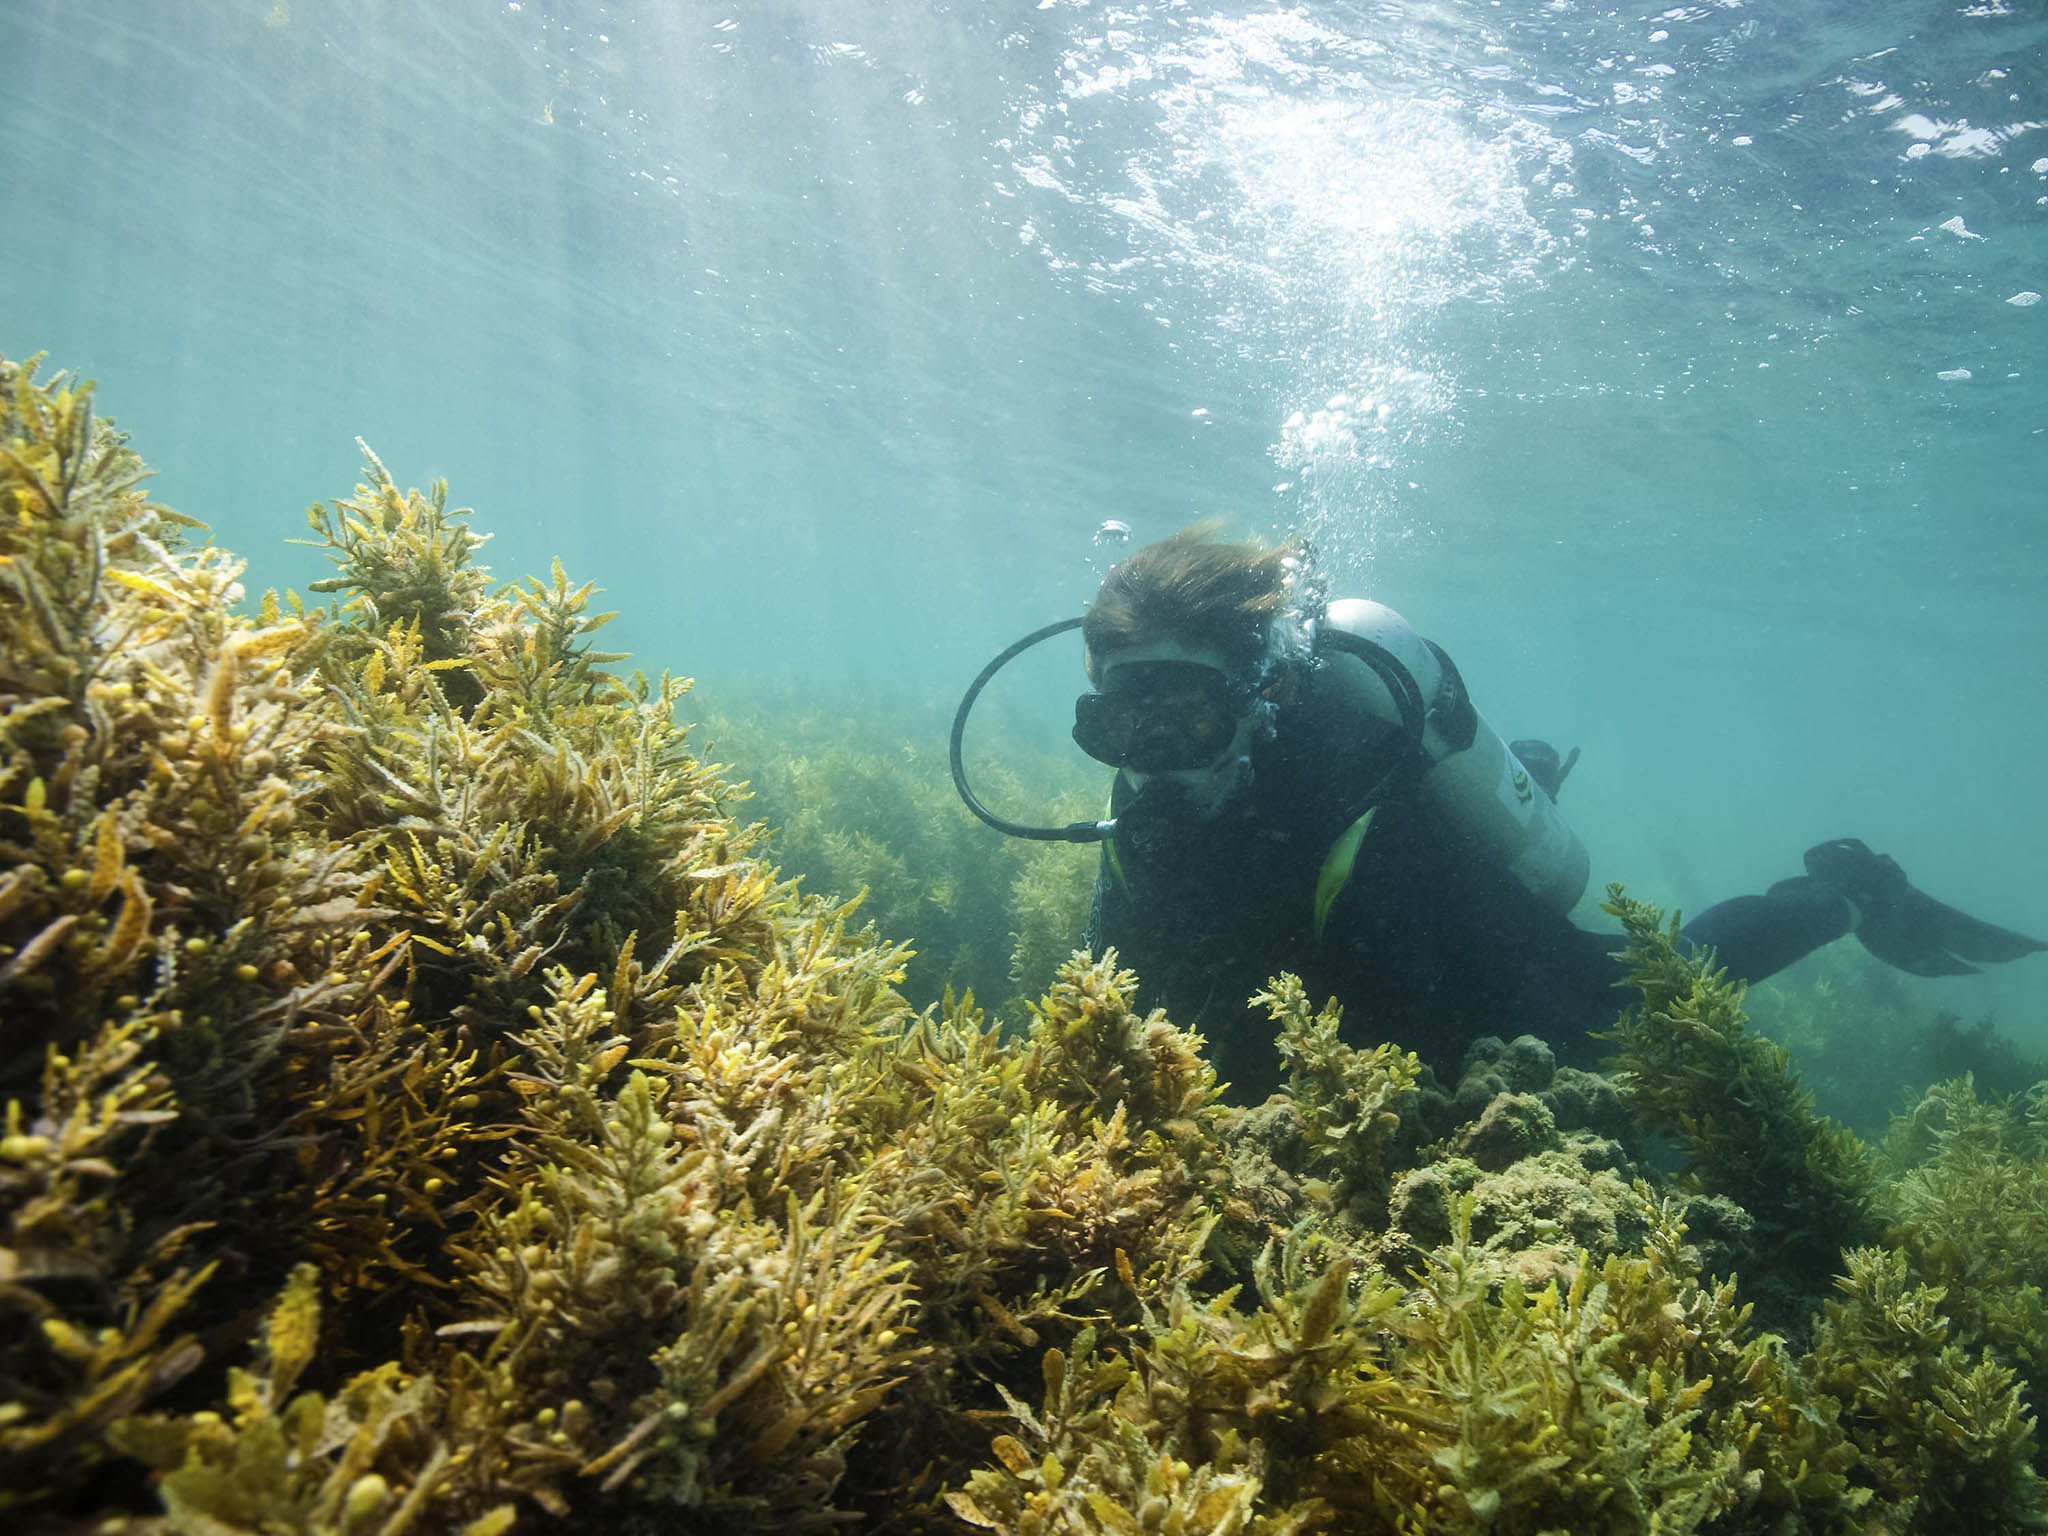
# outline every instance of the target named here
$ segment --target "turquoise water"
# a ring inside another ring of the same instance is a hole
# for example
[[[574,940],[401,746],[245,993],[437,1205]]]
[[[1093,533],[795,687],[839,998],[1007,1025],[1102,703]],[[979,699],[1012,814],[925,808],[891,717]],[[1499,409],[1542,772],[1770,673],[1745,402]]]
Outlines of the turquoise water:
[[[1585,748],[1564,804],[1594,850],[1594,875],[1688,907],[1792,873],[1806,843],[1852,833],[1895,853],[1921,885],[1998,921],[2048,934],[2048,603],[2048,90],[2048,25],[2033,4],[1703,0],[1659,10],[1549,3],[1254,6],[911,3],[579,5],[333,0],[5,0],[0,5],[0,350],[82,369],[161,473],[157,491],[251,559],[251,585],[307,582],[302,508],[354,483],[360,433],[404,482],[443,477],[482,517],[500,573],[564,564],[607,588],[623,646],[736,701],[763,675],[854,698],[878,681],[937,700],[1019,632],[1082,607],[1102,565],[1095,529],[1114,517],[1148,540],[1201,515],[1312,538],[1338,589],[1387,600],[1452,652],[1493,724]],[[2048,961],[1927,988],[1925,997],[2048,1046]],[[1055,657],[1016,675],[1007,705],[1054,735],[1077,673]]]

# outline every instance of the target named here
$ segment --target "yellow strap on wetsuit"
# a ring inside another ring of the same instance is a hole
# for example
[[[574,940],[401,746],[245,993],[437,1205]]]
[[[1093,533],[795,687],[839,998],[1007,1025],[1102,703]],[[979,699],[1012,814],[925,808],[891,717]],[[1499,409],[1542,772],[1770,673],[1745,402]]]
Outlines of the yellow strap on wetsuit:
[[[1113,832],[1103,843],[1107,863],[1116,884],[1128,901],[1132,897],[1131,888],[1117,849]],[[1110,799],[1105,808],[1104,819],[1114,821],[1114,782]]]
[[[1366,810],[1333,842],[1322,864],[1316,884],[1313,929],[1316,942],[1321,943],[1329,911],[1349,881],[1358,852],[1376,811],[1376,806]]]

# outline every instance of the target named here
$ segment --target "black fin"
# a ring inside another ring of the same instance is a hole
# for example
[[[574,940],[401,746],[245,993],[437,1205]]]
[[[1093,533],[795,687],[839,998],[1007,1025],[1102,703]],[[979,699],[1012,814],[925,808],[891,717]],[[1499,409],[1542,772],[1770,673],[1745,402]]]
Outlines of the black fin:
[[[1936,933],[1939,942],[1958,955],[1971,960],[1987,962],[2006,962],[2048,949],[2048,945],[2019,933],[1969,916],[1923,895],[1921,900],[1930,911],[1922,920]]]
[[[1973,974],[1978,969],[1968,961],[2003,962],[2048,949],[2048,944],[1966,915],[1912,887],[1894,859],[1874,853],[1858,839],[1836,839],[1807,850],[1805,864],[1810,876],[1852,901],[1860,916],[1856,937],[1872,955],[1898,968],[1922,976]]]
[[[1856,936],[1869,953],[1890,965],[1915,975],[1931,977],[1977,973],[1977,967],[1957,958],[1944,946],[1910,923],[1899,921],[1896,913],[1879,916],[1866,915],[1856,930]]]

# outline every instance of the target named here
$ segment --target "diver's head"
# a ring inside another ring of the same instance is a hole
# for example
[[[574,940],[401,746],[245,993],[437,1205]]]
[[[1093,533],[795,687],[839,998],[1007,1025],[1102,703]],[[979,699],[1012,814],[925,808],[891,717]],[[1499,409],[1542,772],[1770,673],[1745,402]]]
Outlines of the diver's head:
[[[1255,539],[1233,543],[1220,538],[1220,522],[1196,523],[1165,540],[1142,547],[1110,569],[1083,622],[1086,671],[1091,682],[1102,686],[1105,668],[1135,650],[1167,643],[1212,655],[1215,666],[1234,679],[1254,676],[1263,680],[1283,658],[1298,653],[1305,644],[1304,616],[1294,611],[1303,551],[1293,540],[1274,547]]]
[[[1252,747],[1272,734],[1276,705],[1292,676],[1291,661],[1305,652],[1307,631],[1291,601],[1300,560],[1294,546],[1222,542],[1214,524],[1203,524],[1141,549],[1112,569],[1083,622],[1087,674],[1098,690],[1077,699],[1074,738],[1090,755],[1123,771],[1134,789],[1155,791],[1198,817],[1213,816],[1250,782]]]

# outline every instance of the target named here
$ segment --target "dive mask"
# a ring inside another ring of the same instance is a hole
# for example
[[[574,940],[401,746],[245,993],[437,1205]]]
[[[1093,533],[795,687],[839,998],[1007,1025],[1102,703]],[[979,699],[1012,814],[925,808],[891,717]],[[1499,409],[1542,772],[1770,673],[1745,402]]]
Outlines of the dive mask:
[[[1102,690],[1077,697],[1072,738],[1089,756],[1107,765],[1148,774],[1205,768],[1214,763],[1234,741],[1239,721],[1251,704],[1251,696],[1214,667],[1185,660],[1132,661],[1112,668]]]

